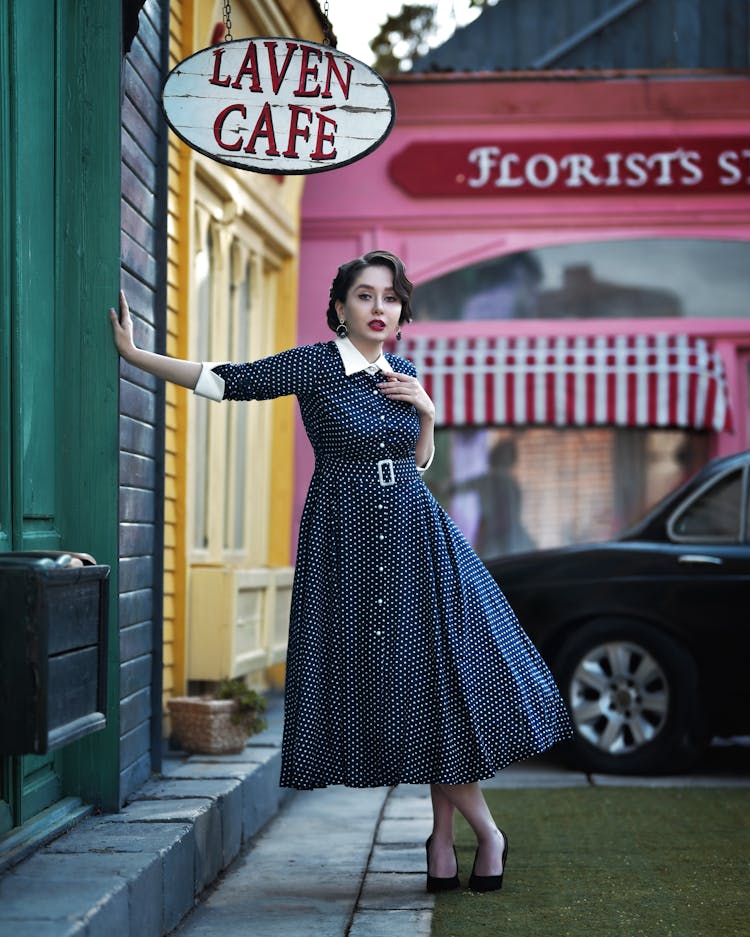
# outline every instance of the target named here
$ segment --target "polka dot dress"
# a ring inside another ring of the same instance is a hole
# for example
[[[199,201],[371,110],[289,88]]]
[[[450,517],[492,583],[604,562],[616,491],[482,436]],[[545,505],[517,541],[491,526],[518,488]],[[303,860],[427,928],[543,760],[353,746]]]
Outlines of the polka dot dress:
[[[296,393],[316,462],[301,522],[290,619],[281,786],[308,790],[334,784],[368,787],[406,783],[466,783],[489,778],[506,765],[544,750],[570,734],[570,723],[553,678],[501,592],[462,534],[435,500],[416,469],[414,454],[420,419],[412,405],[386,399],[376,388],[383,376],[361,372],[347,377],[335,342],[300,347],[248,364],[215,366],[214,371],[224,378],[226,399],[264,399]],[[414,376],[414,365],[394,355],[385,356],[394,370]]]

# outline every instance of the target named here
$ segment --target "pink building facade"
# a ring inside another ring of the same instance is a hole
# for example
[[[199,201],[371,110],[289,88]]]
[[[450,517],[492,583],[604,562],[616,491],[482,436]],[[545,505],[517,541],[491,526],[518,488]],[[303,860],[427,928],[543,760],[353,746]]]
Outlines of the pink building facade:
[[[509,77],[505,75],[409,76],[391,82],[398,116],[392,133],[378,150],[353,165],[308,179],[303,202],[298,343],[330,339],[324,316],[330,283],[339,263],[377,247],[402,256],[415,286],[415,320],[406,331],[404,353],[415,360],[438,406],[441,425],[432,488],[484,555],[605,537],[641,512],[708,457],[742,450],[749,446],[750,336],[750,79],[744,76],[625,75],[609,78],[562,74]],[[313,464],[310,447],[298,426],[295,525]],[[504,535],[488,533],[488,515],[500,511],[490,492],[505,489]]]

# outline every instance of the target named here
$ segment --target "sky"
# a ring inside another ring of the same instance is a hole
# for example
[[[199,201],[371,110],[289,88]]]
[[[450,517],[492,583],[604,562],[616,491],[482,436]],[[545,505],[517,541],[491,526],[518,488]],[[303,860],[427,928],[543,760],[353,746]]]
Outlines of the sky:
[[[404,0],[372,0],[368,3],[361,0],[328,0],[328,16],[337,37],[338,50],[371,65],[374,58],[368,44],[377,34],[388,15],[399,13]],[[456,25],[464,25],[477,17],[479,11],[470,9],[468,0],[431,0],[436,4],[439,29],[430,44],[438,45],[452,35]],[[325,0],[320,0],[320,6],[324,7]]]

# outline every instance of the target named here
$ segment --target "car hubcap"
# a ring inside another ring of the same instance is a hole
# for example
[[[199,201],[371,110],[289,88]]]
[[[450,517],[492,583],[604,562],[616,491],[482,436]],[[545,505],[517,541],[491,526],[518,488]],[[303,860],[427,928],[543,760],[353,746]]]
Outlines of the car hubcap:
[[[668,714],[669,688],[664,672],[652,655],[642,647],[633,643],[617,641],[604,644],[591,649],[580,661],[572,676],[570,688],[570,701],[573,720],[580,735],[598,749],[611,755],[627,754],[650,742],[664,726]]]

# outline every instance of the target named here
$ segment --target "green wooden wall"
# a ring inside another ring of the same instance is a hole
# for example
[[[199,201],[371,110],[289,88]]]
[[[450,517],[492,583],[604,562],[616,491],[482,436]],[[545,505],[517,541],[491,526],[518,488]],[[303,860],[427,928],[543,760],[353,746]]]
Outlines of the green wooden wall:
[[[107,310],[116,300],[119,283],[120,81],[121,57],[120,4],[90,0],[0,0],[0,188],[0,550],[62,548],[87,551],[112,567],[108,728],[49,757],[0,758],[0,829],[21,824],[66,793],[105,807],[118,807],[118,647],[116,621],[118,441],[117,358],[112,347]]]

